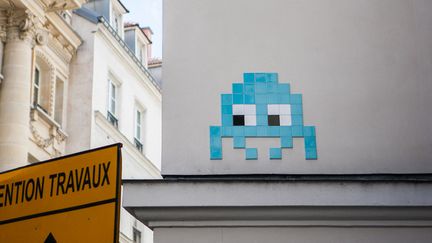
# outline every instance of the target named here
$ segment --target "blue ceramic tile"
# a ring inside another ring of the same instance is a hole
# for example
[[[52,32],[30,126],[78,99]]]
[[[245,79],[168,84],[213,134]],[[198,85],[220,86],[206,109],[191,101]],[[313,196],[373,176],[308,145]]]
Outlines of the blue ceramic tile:
[[[278,93],[285,94],[290,94],[290,85],[288,84],[279,84],[278,87]]]
[[[258,83],[265,83],[267,82],[267,78],[265,73],[255,73],[255,82]]]
[[[280,127],[276,126],[269,126],[267,129],[268,136],[275,137],[280,137]]]
[[[282,155],[281,148],[270,148],[269,152],[270,156],[270,159],[281,159],[282,157]]]
[[[292,148],[293,146],[293,138],[290,136],[282,136],[281,139],[281,147],[284,148]]]
[[[222,114],[227,114],[232,115],[232,105],[222,105]]]
[[[243,136],[245,135],[244,131],[244,127],[242,126],[234,126],[233,129],[233,136]]]
[[[243,84],[238,83],[234,83],[233,85],[232,83],[232,89],[234,94],[239,94],[243,93]]]
[[[255,95],[253,94],[245,94],[244,97],[244,103],[247,104],[255,104]]]
[[[290,104],[290,95],[286,94],[279,94],[278,96],[278,100],[280,104]]]
[[[234,94],[233,97],[233,104],[244,104],[244,96],[241,94]]]
[[[233,124],[233,116],[231,115],[223,114],[222,117],[222,126],[232,126]]]
[[[267,134],[267,131],[269,127],[267,125],[265,126],[257,126],[257,136],[259,137],[263,137],[267,136],[268,132]]]
[[[235,136],[233,140],[233,144],[234,148],[245,148],[245,137],[241,136],[239,137]]]
[[[270,83],[277,83],[278,81],[278,73],[266,73],[266,81]]]
[[[269,93],[267,91],[267,85],[264,83],[257,83],[255,86],[255,93],[260,94],[265,94]]]
[[[305,126],[303,130],[304,130],[304,136],[316,136],[315,127],[313,126]]]
[[[267,83],[267,93],[277,93],[278,89],[278,84],[276,83]]]
[[[254,94],[255,92],[255,84],[245,84],[244,87],[244,93],[247,94]]]
[[[256,107],[256,114],[259,115],[266,115],[268,114],[267,109],[268,105],[267,107],[267,104],[257,104]]]
[[[231,105],[234,103],[232,103],[233,101],[232,94],[222,94],[221,97],[221,104],[224,105]]]
[[[213,136],[221,136],[221,127],[217,126],[210,126],[210,135]]]
[[[302,115],[303,113],[302,105],[300,104],[301,105],[297,104],[293,104],[292,106],[291,104],[291,114],[296,115]]]
[[[256,82],[254,80],[255,78],[253,73],[244,73],[243,75],[244,83],[252,83]]]
[[[247,160],[256,160],[258,157],[258,152],[256,148],[246,148],[245,151],[245,156]]]
[[[316,149],[316,137],[312,136],[305,136],[304,138],[304,142],[305,148],[312,148]]]
[[[305,156],[307,160],[316,160],[317,158],[317,151],[316,149],[306,148],[306,154]]]
[[[302,104],[302,95],[300,94],[291,94],[291,104]]]
[[[288,136],[292,137],[292,130],[291,126],[280,126],[280,135],[283,136]]]
[[[233,127],[231,126],[223,126],[222,129],[222,136],[228,137],[229,135],[229,137],[233,136]]]
[[[210,151],[210,159],[215,160],[221,160],[222,158],[222,149],[211,148]]]
[[[257,115],[257,125],[260,126],[267,126],[268,124],[268,116],[266,115]]]
[[[279,104],[278,96],[277,95],[269,94],[267,98],[268,104]]]
[[[292,121],[292,125],[298,125],[302,126],[303,124],[303,116],[301,115],[291,115]]]
[[[267,95],[265,94],[256,94],[255,96],[255,100],[256,104],[267,104]]]
[[[303,135],[303,127],[301,126],[292,126],[292,136],[295,137],[302,137]]]
[[[250,137],[256,137],[257,135],[257,127],[255,126],[245,126],[245,136]]]

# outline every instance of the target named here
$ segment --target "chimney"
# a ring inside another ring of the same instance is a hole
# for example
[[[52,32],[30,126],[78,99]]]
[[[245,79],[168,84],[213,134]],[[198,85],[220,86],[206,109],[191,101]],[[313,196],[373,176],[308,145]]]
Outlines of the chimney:
[[[153,33],[152,29],[149,27],[143,27],[142,30],[149,40],[152,41],[152,37]],[[152,56],[152,43],[150,43],[147,47],[147,60],[151,60]]]

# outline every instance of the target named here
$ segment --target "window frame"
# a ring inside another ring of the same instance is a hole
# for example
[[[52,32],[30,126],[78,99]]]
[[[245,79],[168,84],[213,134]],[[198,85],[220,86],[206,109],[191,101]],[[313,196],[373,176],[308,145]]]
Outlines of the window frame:
[[[119,93],[120,87],[120,83],[113,78],[111,74],[108,77],[108,82],[107,109],[107,119],[111,124],[117,128],[119,127],[119,113],[120,91]],[[114,87],[114,97],[112,94],[112,87]],[[114,107],[113,105],[114,102]]]
[[[141,152],[143,152],[144,143],[143,140],[144,140],[143,133],[144,122],[145,110],[142,105],[136,104],[135,106],[133,118],[133,140],[136,148]],[[138,117],[139,119],[139,124],[138,121]]]
[[[136,109],[135,107],[135,111],[134,128],[134,138],[141,142],[142,140],[142,125],[143,111],[137,107]]]
[[[40,86],[41,82],[42,75],[40,67],[37,65],[36,64],[34,68],[33,87],[33,102],[32,102],[34,107],[40,106],[39,101],[40,103],[41,84]],[[36,85],[36,78],[38,82]],[[36,95],[36,91],[37,89],[37,93]]]
[[[132,239],[133,243],[141,243],[142,241],[142,232],[135,227],[133,227],[133,234]],[[135,237],[138,236],[137,238]]]

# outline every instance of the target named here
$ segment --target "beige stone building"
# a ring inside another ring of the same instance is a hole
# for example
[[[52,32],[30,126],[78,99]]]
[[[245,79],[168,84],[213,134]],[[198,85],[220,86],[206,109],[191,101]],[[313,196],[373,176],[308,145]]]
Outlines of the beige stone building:
[[[65,139],[69,136],[66,132],[66,118],[65,107],[68,96],[67,94],[70,63],[82,41],[78,34],[71,28],[71,10],[81,7],[85,0],[62,1],[44,0],[36,1],[14,0],[1,0],[0,5],[0,34],[1,38],[0,47],[0,71],[1,75],[0,94],[0,171],[8,170],[20,166],[37,161],[44,160],[64,154],[65,150]]]

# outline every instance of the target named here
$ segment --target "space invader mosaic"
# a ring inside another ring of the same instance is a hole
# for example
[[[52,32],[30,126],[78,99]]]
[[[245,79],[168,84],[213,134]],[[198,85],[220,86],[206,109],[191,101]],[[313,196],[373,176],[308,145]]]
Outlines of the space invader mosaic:
[[[254,160],[258,159],[258,152],[257,148],[247,148],[246,137],[275,137],[280,138],[280,147],[274,148],[269,148],[269,159],[282,159],[282,149],[293,148],[293,138],[304,138],[305,158],[309,160],[313,160],[317,159],[316,133],[314,126],[304,126],[303,121],[302,94],[292,94],[288,83],[278,83],[278,73],[244,73],[243,78],[243,83],[232,83],[232,94],[221,94],[221,126],[210,126],[210,159],[214,160],[218,160],[222,159],[222,137],[232,137],[234,149],[245,149],[245,159],[250,160]]]

